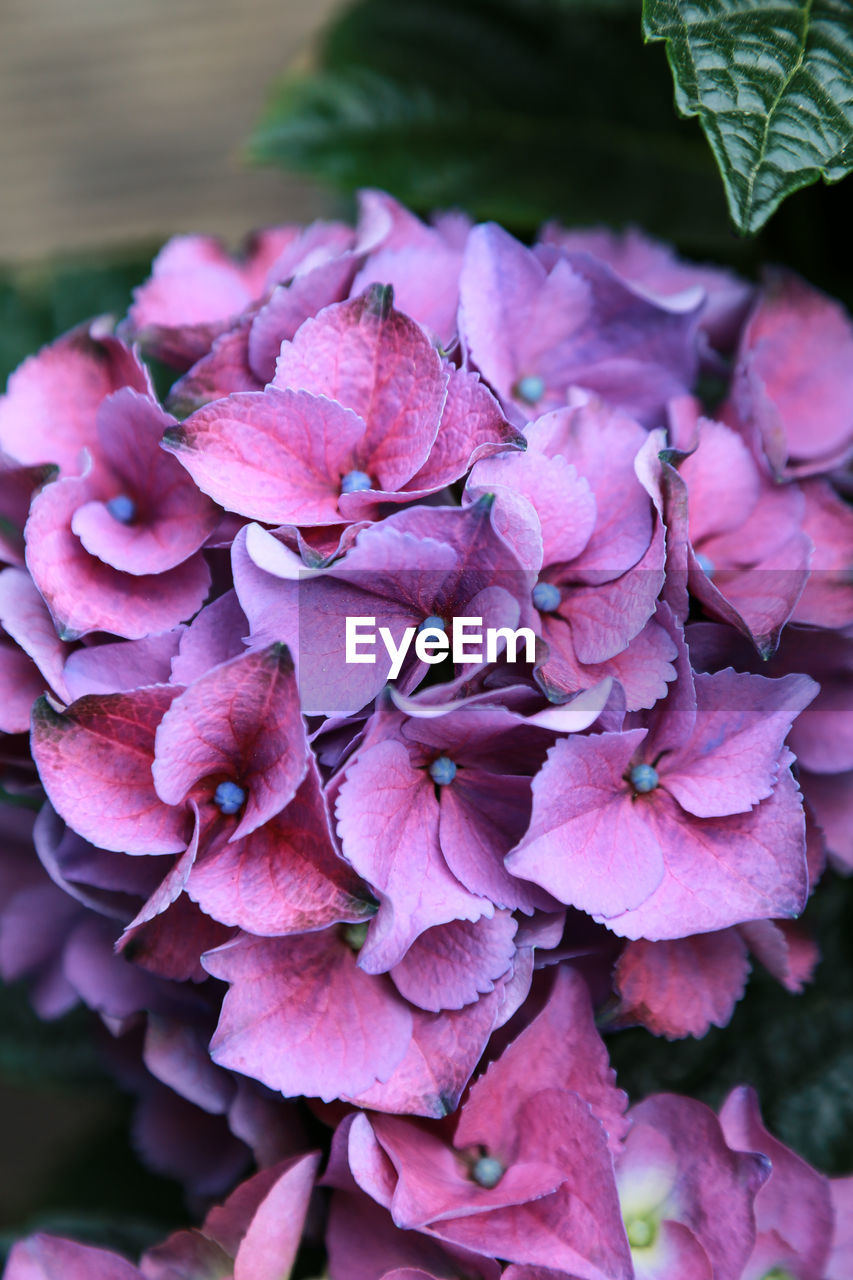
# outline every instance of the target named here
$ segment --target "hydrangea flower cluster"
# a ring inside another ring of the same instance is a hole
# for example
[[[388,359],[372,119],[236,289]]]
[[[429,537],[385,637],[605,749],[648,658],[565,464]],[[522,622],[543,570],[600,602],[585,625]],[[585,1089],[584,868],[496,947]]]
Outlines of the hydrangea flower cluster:
[[[723,269],[693,266],[644,236],[546,228],[534,246],[455,214],[426,225],[382,193],[364,192],[356,228],[332,222],[264,231],[237,260],[206,237],[179,237],[164,248],[123,321],[84,324],[23,363],[0,401],[0,670],[7,841],[0,853],[0,975],[28,979],[36,1010],[49,1019],[81,1001],[101,1016],[114,1069],[138,1098],[137,1141],[146,1159],[219,1207],[133,1264],[106,1251],[38,1235],[12,1250],[6,1280],[280,1279],[290,1274],[302,1235],[326,1242],[331,1280],[840,1280],[853,1274],[853,1179],[830,1182],[767,1133],[751,1090],[736,1089],[718,1115],[693,1099],[662,1093],[632,1106],[617,1087],[595,1019],[681,1038],[728,1022],[755,958],[792,992],[810,978],[818,950],[797,919],[827,862],[853,869],[853,513],[844,500],[853,452],[853,327],[839,305],[783,271],[756,289]],[[702,374],[724,388],[713,413],[696,396]],[[174,372],[161,404],[151,362]],[[327,1162],[315,1149],[318,1120],[332,1135]]]

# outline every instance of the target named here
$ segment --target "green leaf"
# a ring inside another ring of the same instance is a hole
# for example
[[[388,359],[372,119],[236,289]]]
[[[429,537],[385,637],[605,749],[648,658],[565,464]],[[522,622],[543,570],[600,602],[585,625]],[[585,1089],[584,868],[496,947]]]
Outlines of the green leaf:
[[[332,26],[319,53],[319,72],[284,78],[249,144],[254,160],[304,170],[349,192],[360,186],[381,186],[418,211],[457,205],[479,218],[495,218],[522,232],[552,216],[574,224],[605,219],[619,225],[640,220],[665,233],[710,240],[729,233],[715,169],[697,127],[679,120],[671,108],[671,87],[663,60],[641,44],[639,0],[371,0],[360,0]]]
[[[719,165],[733,221],[742,233],[757,232],[787,195],[822,178],[827,182],[839,181],[853,166],[853,4],[843,0],[643,0],[644,33],[648,40],[664,40],[674,78],[677,108],[686,116],[698,116]]]

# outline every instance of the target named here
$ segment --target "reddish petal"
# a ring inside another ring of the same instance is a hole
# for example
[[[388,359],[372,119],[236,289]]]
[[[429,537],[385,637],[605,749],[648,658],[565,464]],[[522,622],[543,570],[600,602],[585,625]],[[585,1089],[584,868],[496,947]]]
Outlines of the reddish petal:
[[[253,832],[289,802],[306,772],[307,746],[290,655],[283,645],[274,645],[256,653],[245,653],[214,669],[191,685],[173,704],[157,731],[153,776],[158,795],[166,804],[179,805],[198,782],[214,775],[235,782],[248,792],[242,817],[230,837],[233,841]],[[215,784],[208,787],[212,797]]]
[[[178,690],[157,685],[128,694],[92,695],[81,699],[59,714],[43,699],[34,709],[32,744],[34,758],[53,805],[73,829],[99,847],[139,854],[172,853],[184,850],[189,833],[186,811],[165,806],[156,795],[151,775],[155,730]]]
[[[345,862],[337,856],[331,839],[316,769],[313,764],[295,796],[282,812],[245,837],[229,843],[218,843],[197,862],[189,879],[188,892],[207,914],[229,925],[236,925],[256,935],[276,936],[314,930],[339,921],[363,919],[373,910],[364,899],[367,892]]]
[[[412,1031],[411,1015],[386,978],[374,978],[359,970],[349,946],[326,931],[289,938],[259,939],[246,935],[205,957],[205,968],[214,976],[231,984],[211,1046],[212,1058],[221,1065],[254,1078],[286,1095],[320,1096],[326,1102],[345,1094],[355,1095],[379,1080],[387,1079],[405,1053]]]
[[[364,470],[379,482],[378,488],[393,491],[412,478],[425,462],[436,436],[445,399],[448,373],[420,327],[392,307],[392,291],[374,285],[359,298],[328,308],[318,317],[305,323],[293,341],[281,350],[273,386],[300,389],[328,397],[355,411],[367,425],[354,468]]]
[[[725,1026],[731,1017],[735,1004],[742,996],[749,971],[746,946],[735,929],[728,929],[671,941],[650,942],[643,940],[628,943],[617,964],[613,980],[621,997],[620,1018],[641,1023],[654,1033],[674,1039],[689,1035],[702,1037],[712,1025]]]

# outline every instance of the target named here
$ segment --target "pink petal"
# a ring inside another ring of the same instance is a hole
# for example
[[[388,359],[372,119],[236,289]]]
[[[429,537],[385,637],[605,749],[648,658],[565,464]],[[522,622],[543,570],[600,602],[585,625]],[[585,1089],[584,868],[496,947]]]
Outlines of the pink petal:
[[[439,845],[439,808],[428,773],[413,768],[406,748],[391,739],[365,750],[348,770],[337,800],[338,833],[346,860],[376,889],[382,904],[361,957],[375,971],[387,969],[399,962],[412,942],[428,928],[454,920],[475,921],[494,912],[489,902],[468,892],[448,870]]]
[[[69,695],[62,670],[70,650],[58,637],[47,607],[28,574],[22,569],[10,568],[0,572],[0,622],[4,630],[34,662],[45,680],[62,699]]]
[[[404,957],[392,968],[391,977],[399,992],[410,1002],[427,1011],[438,1012],[444,1009],[459,1009],[495,989],[495,982],[507,973],[515,954],[516,922],[508,911],[498,911],[492,919],[484,918],[474,923],[455,921],[430,929],[419,936]]]
[[[634,730],[626,733],[571,737],[556,743],[533,783],[533,810],[529,830],[520,844],[505,859],[511,873],[535,881],[561,901],[593,914],[612,916],[645,902],[661,882],[665,868],[659,842],[634,802],[624,778],[646,732]]]
[[[285,1280],[289,1277],[301,1240],[304,1223],[320,1159],[319,1153],[313,1153],[290,1162],[261,1202],[241,1243],[235,1259],[234,1280]]]
[[[386,1081],[375,1085],[348,1099],[359,1106],[394,1114],[411,1114],[439,1119],[454,1112],[495,1028],[501,1025],[514,1011],[515,1003],[507,1004],[511,989],[517,986],[518,1004],[524,999],[529,989],[531,973],[522,956],[517,954],[513,978],[499,981],[494,992],[459,1010],[445,1010],[438,1014],[431,1014],[412,1007],[413,1034],[405,1055]]]
[[[104,398],[127,384],[143,394],[149,389],[148,376],[135,354],[118,340],[86,325],[77,327],[27,360],[10,376],[7,394],[0,399],[0,448],[22,464],[56,463],[64,474],[79,475],[81,468],[81,450],[97,448],[96,413]]]
[[[668,939],[721,928],[757,918],[799,915],[806,901],[808,886],[805,858],[804,820],[799,793],[784,757],[782,769],[773,794],[748,814],[700,820],[680,810],[662,793],[659,804],[649,805],[650,823],[656,831],[665,866],[665,873],[656,891],[633,910],[600,920],[616,933],[629,938]]]
[[[626,1095],[617,1088],[605,1046],[595,1026],[589,990],[581,976],[568,966],[559,966],[545,1007],[475,1082],[460,1115],[455,1138],[456,1145],[501,1143],[510,1146],[512,1123],[506,1100],[512,1099],[514,1108],[543,1089],[562,1088],[580,1096],[603,1126],[613,1148],[617,1149],[627,1129],[624,1113],[627,1103]],[[565,1040],[571,1036],[572,1054],[565,1053]]]
[[[188,627],[181,632],[178,653],[173,657],[171,677],[173,682],[180,685],[189,685],[212,668],[237,656],[244,651],[244,637],[248,637],[249,625],[232,589],[201,609]]]
[[[200,488],[229,510],[272,524],[336,524],[343,518],[337,507],[342,476],[357,467],[356,459],[365,430],[364,421],[349,410],[318,395],[272,387],[261,393],[237,394],[205,406],[165,435],[164,447],[174,453]]]
[[[759,920],[740,925],[739,930],[753,955],[793,994],[801,993],[804,985],[812,980],[814,971],[820,959],[820,951],[815,941],[797,922],[787,921]]]
[[[626,1141],[626,1154],[619,1166],[620,1195],[624,1200],[636,1179],[642,1180],[644,1166],[659,1153],[661,1139],[665,1140],[674,1163],[672,1188],[664,1201],[654,1209],[666,1220],[678,1222],[687,1227],[710,1259],[713,1280],[739,1280],[755,1240],[754,1200],[767,1176],[767,1162],[759,1155],[734,1153],[726,1144],[721,1126],[712,1111],[701,1102],[668,1094],[658,1094],[631,1109],[632,1128]]]
[[[733,387],[733,406],[746,431],[758,440],[777,474],[808,474],[829,469],[843,460],[852,445],[850,420],[844,408],[853,394],[853,328],[841,305],[808,285],[792,273],[778,271],[771,274],[743,333]]]
[[[96,645],[75,650],[65,664],[64,673],[69,702],[91,693],[99,694],[133,690],[146,685],[167,684],[170,680],[172,660],[177,652],[182,629],[175,630],[143,639]]]
[[[790,675],[777,680],[729,669],[715,674],[696,674],[697,711],[695,728],[688,742],[661,763],[661,783],[686,811],[701,818],[746,812],[771,794],[780,765],[780,749],[795,717],[815,698],[819,687],[806,675]]]

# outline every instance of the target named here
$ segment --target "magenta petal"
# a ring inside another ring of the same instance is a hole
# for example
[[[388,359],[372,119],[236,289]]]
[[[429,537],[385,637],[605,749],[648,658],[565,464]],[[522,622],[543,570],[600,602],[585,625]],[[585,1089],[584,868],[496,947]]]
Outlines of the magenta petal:
[[[534,881],[562,902],[592,913],[610,916],[639,905],[649,897],[660,883],[665,869],[658,840],[633,801],[625,777],[633,756],[645,738],[645,730],[634,730],[626,733],[571,737],[556,743],[533,783],[533,810],[529,830],[519,845],[506,857],[506,867],[514,874]]]
[[[426,461],[408,483],[407,487],[414,491],[439,489],[463,476],[477,461],[512,447],[525,448],[526,441],[506,420],[496,400],[476,375],[464,370],[452,369],[438,431]]]
[[[121,572],[88,554],[70,527],[76,511],[87,502],[108,498],[103,482],[71,477],[48,485],[35,497],[25,532],[27,543],[27,565],[56,622],[61,638],[72,639],[97,629],[133,639],[168,630],[195,613],[204,601],[210,585],[210,572],[200,552],[164,573],[146,573],[140,576]]]
[[[172,682],[181,685],[189,685],[213,667],[236,657],[245,650],[244,638],[248,636],[249,626],[233,589],[204,607],[181,634],[178,652],[172,661]]]
[[[779,271],[771,275],[743,332],[733,387],[733,405],[746,432],[765,452],[776,474],[810,474],[833,467],[845,459],[853,445],[850,420],[845,408],[853,392],[853,327],[841,306],[791,273]]]
[[[552,1265],[582,1280],[628,1280],[633,1274],[615,1187],[612,1159],[606,1145],[604,1131],[581,1097],[558,1089],[548,1089],[532,1096],[518,1108],[518,1132],[525,1151],[547,1152],[561,1170],[563,1181],[555,1193],[480,1215],[448,1219],[431,1227],[437,1236],[512,1261]]]
[[[725,1026],[744,990],[749,970],[746,945],[734,928],[675,940],[653,942],[638,940],[627,944],[616,965],[614,983],[621,997],[620,1018],[641,1023],[654,1033],[673,1039],[690,1035],[702,1037],[712,1025]]]
[[[14,734],[25,733],[30,723],[34,703],[45,693],[46,681],[30,658],[20,649],[7,642],[0,644],[0,732]]]
[[[820,687],[806,675],[790,675],[777,680],[731,670],[695,676],[697,707],[695,728],[688,742],[661,763],[661,782],[686,811],[702,818],[747,812],[771,793],[779,770],[781,745],[797,715],[814,699]]]
[[[817,943],[797,922],[788,921],[758,920],[739,926],[739,931],[755,958],[789,991],[796,994],[801,992],[805,983],[811,981],[816,967],[820,959],[820,952]]]
[[[399,992],[412,1003],[427,1011],[438,1012],[444,1009],[459,1009],[494,990],[496,980],[507,974],[515,953],[514,938],[518,925],[509,912],[499,910],[492,919],[484,918],[476,922],[455,921],[430,929],[419,936],[402,959],[393,968],[390,975]]]
[[[66,475],[80,474],[81,450],[97,448],[95,421],[97,411],[104,398],[123,386],[130,386],[141,392],[149,390],[147,373],[133,352],[121,342],[85,325],[74,329],[24,362],[10,377],[7,394],[0,398],[0,449],[23,464],[56,463]]]
[[[353,255],[345,252],[298,274],[286,284],[278,285],[253,320],[248,333],[248,360],[250,368],[262,384],[269,384],[275,376],[276,364],[283,342],[292,340],[303,322],[331,303],[339,301],[345,296],[353,277],[356,261]]]
[[[420,327],[392,307],[389,290],[373,285],[360,298],[328,308],[302,326],[292,342],[282,347],[273,386],[325,396],[354,411],[367,424],[359,458],[353,467],[366,471],[379,482],[377,488],[392,491],[400,487],[422,467],[436,437],[446,394],[448,373]]]
[[[850,1269],[850,1265],[853,1260],[853,1176],[831,1180],[831,1191],[835,1216],[835,1228],[832,1253],[826,1275],[826,1280],[844,1280]]]
[[[514,1105],[544,1089],[559,1087],[579,1095],[602,1124],[615,1150],[627,1129],[624,1113],[627,1103],[626,1095],[617,1088],[604,1044],[595,1026],[589,990],[579,973],[562,965],[556,972],[551,993],[543,1011],[512,1042],[473,1085],[457,1125],[455,1145],[497,1142],[511,1143],[511,1114],[506,1103],[511,1098]],[[564,1052],[567,1036],[571,1036],[572,1054]]]
[[[466,767],[442,793],[440,806],[439,837],[443,857],[450,871],[470,892],[483,895],[498,906],[529,912],[538,907],[553,905],[542,890],[519,879],[504,867],[504,857],[524,833],[530,808],[530,780],[525,777],[495,774],[473,767]]]
[[[755,1203],[758,1236],[771,1231],[787,1244],[797,1261],[797,1275],[804,1280],[823,1280],[830,1251],[834,1215],[828,1180],[769,1133],[763,1125],[756,1095],[751,1088],[742,1085],[729,1095],[720,1112],[720,1121],[726,1141],[736,1151],[759,1152],[769,1159],[771,1166],[770,1176],[759,1191]]]
[[[289,1162],[259,1205],[247,1229],[236,1255],[234,1267],[234,1280],[285,1280],[290,1274],[302,1237],[304,1222],[320,1159],[319,1153],[312,1153]]]
[[[808,892],[803,811],[797,786],[788,767],[789,756],[784,752],[780,775],[772,795],[749,813],[717,818],[698,819],[680,810],[664,795],[649,809],[666,868],[658,889],[644,902],[629,912],[601,920],[616,933],[631,938],[665,939],[722,928],[757,918],[795,916],[802,911]]]
[[[9,568],[0,572],[0,621],[3,629],[35,663],[44,679],[62,699],[68,695],[62,668],[70,651],[58,636],[47,607],[28,574],[23,569]]]
[[[288,803],[305,774],[307,746],[290,655],[283,645],[275,645],[255,653],[247,652],[205,674],[178,697],[158,728],[152,772],[158,795],[166,804],[179,805],[198,782],[217,774],[209,789],[211,797],[217,784],[223,777],[248,791],[242,816],[230,838],[234,841],[254,831]]]
[[[111,1252],[44,1234],[37,1234],[13,1246],[4,1273],[4,1280],[139,1280],[142,1273],[126,1260]]]
[[[395,1224],[403,1229],[422,1228],[450,1219],[487,1214],[492,1210],[523,1203],[554,1191],[563,1179],[562,1171],[542,1161],[526,1160],[512,1163],[494,1188],[483,1188],[468,1176],[457,1151],[447,1145],[440,1135],[399,1117],[377,1115],[372,1120],[373,1129],[379,1142],[393,1163],[398,1176],[390,1207]]]
[[[172,660],[178,650],[181,628],[138,640],[131,640],[76,649],[70,656],[64,668],[64,674],[70,702],[91,693],[99,694],[133,690],[148,685],[169,683],[172,670]]]
[[[632,1204],[640,1211],[652,1209],[664,1219],[677,1222],[688,1228],[711,1261],[713,1280],[739,1280],[755,1239],[754,1200],[769,1172],[763,1156],[732,1151],[726,1144],[721,1126],[713,1112],[701,1102],[668,1094],[658,1094],[631,1109],[632,1128],[626,1141],[625,1155],[619,1163],[618,1174],[623,1210]],[[661,1160],[662,1146],[668,1152],[670,1189],[655,1205],[642,1205],[648,1170]]]
[[[413,1034],[405,1055],[386,1081],[374,1085],[348,1100],[373,1110],[398,1114],[404,1113],[439,1119],[454,1113],[495,1027],[502,1025],[526,996],[530,986],[531,966],[518,953],[512,979],[501,980],[494,991],[459,1010],[445,1010],[438,1014],[431,1014],[412,1007]]]
[[[84,697],[59,714],[44,699],[37,704],[33,714],[32,750],[43,782],[53,805],[71,827],[99,847],[135,854],[176,853],[186,848],[188,832],[186,812],[162,804],[155,791],[151,773],[156,727],[178,691],[172,687],[156,686],[128,693]]]
[[[404,1054],[412,1033],[412,1015],[386,978],[373,978],[358,969],[351,949],[333,933],[327,931],[288,938],[260,939],[246,935],[205,957],[206,971],[231,984],[211,1046],[212,1059],[222,1065],[254,1078],[288,1096],[304,1094],[330,1101],[344,1094],[355,1095],[379,1080],[387,1079]]]

